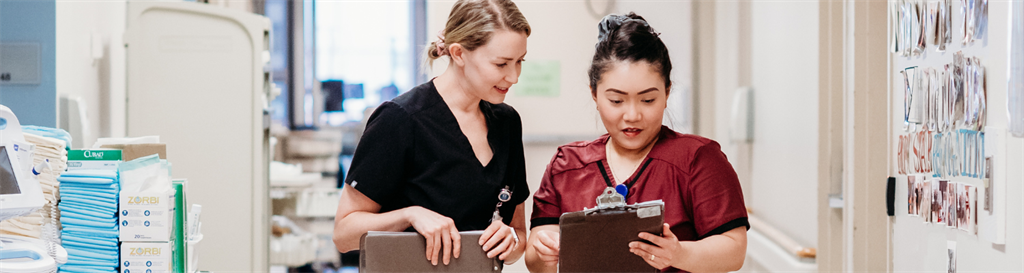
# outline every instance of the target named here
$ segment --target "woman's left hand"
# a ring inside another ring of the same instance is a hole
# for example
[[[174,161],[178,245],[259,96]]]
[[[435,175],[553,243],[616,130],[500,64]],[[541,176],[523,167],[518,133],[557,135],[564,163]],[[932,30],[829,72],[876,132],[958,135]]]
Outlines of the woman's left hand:
[[[665,223],[663,226],[663,236],[659,236],[645,232],[641,232],[638,237],[651,242],[655,245],[644,243],[637,241],[629,243],[630,251],[644,259],[650,265],[660,270],[667,268],[676,263],[674,262],[682,256],[682,248],[677,238],[670,230],[669,224]]]
[[[517,246],[513,229],[501,221],[493,221],[484,231],[478,242],[487,253],[487,258],[492,258],[496,256],[501,260],[503,260],[514,251]]]

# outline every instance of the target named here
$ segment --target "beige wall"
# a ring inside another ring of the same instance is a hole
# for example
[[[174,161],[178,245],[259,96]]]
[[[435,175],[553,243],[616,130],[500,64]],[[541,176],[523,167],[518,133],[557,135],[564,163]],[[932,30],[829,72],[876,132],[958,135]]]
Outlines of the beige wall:
[[[747,204],[754,214],[804,246],[813,247],[817,246],[818,128],[818,1],[719,1],[713,3],[715,7],[705,9],[713,12],[714,17],[698,27],[701,36],[706,29],[714,30],[711,37],[700,36],[697,43],[704,46],[704,39],[713,39],[714,49],[701,49],[699,54],[715,56],[710,63],[700,62],[698,70],[700,90],[698,96],[700,103],[699,134],[718,141],[739,175]],[[754,118],[753,141],[749,143],[731,141],[732,105],[736,89],[746,85],[753,89]],[[707,1],[697,5],[709,5]]]
[[[784,232],[802,245],[813,246],[817,244],[817,173],[818,79],[815,70],[818,65],[818,1],[753,1],[751,7],[751,85],[754,91],[754,137],[751,154],[751,207],[759,217]]]
[[[847,30],[844,68],[846,89],[844,93],[846,97],[844,130],[846,142],[844,154],[847,158],[844,167],[844,238],[846,242],[844,253],[847,257],[845,270],[878,272],[892,270],[891,219],[885,215],[885,184],[889,163],[886,159],[892,145],[888,140],[887,121],[891,113],[886,110],[889,106],[877,99],[886,96],[886,87],[891,78],[878,68],[889,66],[886,50],[886,11],[885,2],[851,1],[846,7]]]
[[[125,27],[126,1],[56,1],[56,89],[59,96],[81,97],[85,103],[88,133],[82,143],[90,147],[97,137],[124,136],[124,93],[125,83],[124,64],[125,52],[122,39]],[[100,53],[99,59],[93,59],[94,39]]]
[[[829,204],[829,195],[842,193],[843,140],[843,98],[843,3],[836,1],[822,1],[820,6],[819,43],[819,128],[818,201],[818,233],[817,256],[818,270],[824,272],[836,272],[842,270],[844,257],[843,216],[843,210],[831,208]]]
[[[729,45],[719,41],[721,37],[729,37],[727,29],[716,29],[719,19],[717,12],[717,2],[709,0],[693,1],[693,20],[694,53],[692,66],[694,83],[693,100],[693,116],[694,134],[714,138],[715,132],[716,96],[718,92],[715,88],[718,80],[716,76],[718,61],[717,55],[718,48]],[[728,47],[722,50],[728,51]]]

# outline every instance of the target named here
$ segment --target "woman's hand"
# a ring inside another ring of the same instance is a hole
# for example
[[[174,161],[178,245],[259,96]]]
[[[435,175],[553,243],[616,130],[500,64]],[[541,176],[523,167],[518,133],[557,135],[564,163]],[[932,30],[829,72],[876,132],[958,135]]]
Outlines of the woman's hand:
[[[641,232],[638,236],[642,239],[652,242],[654,245],[643,243],[638,241],[629,243],[630,251],[644,259],[650,265],[660,270],[664,269],[673,265],[677,260],[683,256],[683,250],[678,239],[670,230],[669,224],[665,223],[663,226],[663,236],[660,237],[646,232]]]
[[[557,266],[559,258],[560,240],[560,235],[557,231],[545,230],[536,230],[532,235],[538,238],[537,240],[533,240],[530,247],[534,248],[538,257],[546,266],[551,267]]]
[[[426,238],[426,257],[433,265],[437,265],[440,259],[447,266],[453,256],[457,259],[461,252],[461,239],[456,226],[451,218],[444,216],[425,208],[418,206],[413,206],[405,209],[406,218],[410,224],[415,230]]]
[[[518,244],[512,228],[501,221],[493,221],[484,231],[478,242],[487,253],[487,258],[492,258],[496,256],[503,261],[515,250]]]

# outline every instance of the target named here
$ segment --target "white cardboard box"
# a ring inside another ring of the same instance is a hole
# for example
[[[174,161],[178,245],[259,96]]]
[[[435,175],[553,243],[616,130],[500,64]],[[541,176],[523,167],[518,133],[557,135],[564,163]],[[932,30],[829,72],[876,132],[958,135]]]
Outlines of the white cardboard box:
[[[136,242],[123,242],[120,247],[120,273],[168,273],[172,271],[172,243],[168,242],[148,242],[144,243]]]
[[[173,232],[175,202],[174,198],[175,192],[173,188],[158,193],[150,192],[137,192],[121,191],[119,195],[119,209],[118,213],[119,235],[119,241],[126,242],[152,242],[157,241],[162,242],[171,241]]]

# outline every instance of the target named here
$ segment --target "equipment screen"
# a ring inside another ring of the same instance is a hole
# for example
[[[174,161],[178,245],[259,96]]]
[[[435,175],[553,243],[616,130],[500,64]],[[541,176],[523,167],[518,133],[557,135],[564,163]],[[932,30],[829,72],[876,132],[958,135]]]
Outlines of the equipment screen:
[[[0,195],[15,194],[20,194],[20,188],[15,176],[15,171],[11,163],[11,159],[5,146],[0,146]]]

